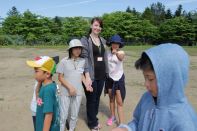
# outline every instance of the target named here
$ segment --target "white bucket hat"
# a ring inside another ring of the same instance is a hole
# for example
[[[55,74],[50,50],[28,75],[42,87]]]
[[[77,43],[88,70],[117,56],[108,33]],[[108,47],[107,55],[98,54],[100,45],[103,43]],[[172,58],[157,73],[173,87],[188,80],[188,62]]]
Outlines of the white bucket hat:
[[[82,47],[83,49],[83,46],[80,40],[76,39],[72,39],[69,43],[69,47],[68,50],[72,49],[70,48],[78,47]]]

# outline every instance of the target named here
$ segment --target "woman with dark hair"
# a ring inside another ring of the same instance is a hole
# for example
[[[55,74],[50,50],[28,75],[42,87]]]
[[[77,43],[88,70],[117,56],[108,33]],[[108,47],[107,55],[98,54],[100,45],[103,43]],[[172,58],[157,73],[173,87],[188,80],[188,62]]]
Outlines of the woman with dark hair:
[[[106,40],[100,36],[100,34],[102,30],[103,24],[101,19],[96,17],[92,19],[91,23],[91,27],[89,33],[87,37],[82,37],[81,41],[84,47],[81,56],[86,59],[86,66],[85,70],[86,82],[87,82],[89,86],[89,91],[85,90],[86,100],[87,100],[86,104],[87,118],[88,122],[88,126],[92,131],[96,131],[100,129],[102,125],[100,125],[97,117],[100,99],[102,92],[104,84],[106,72],[106,53],[105,55]]]

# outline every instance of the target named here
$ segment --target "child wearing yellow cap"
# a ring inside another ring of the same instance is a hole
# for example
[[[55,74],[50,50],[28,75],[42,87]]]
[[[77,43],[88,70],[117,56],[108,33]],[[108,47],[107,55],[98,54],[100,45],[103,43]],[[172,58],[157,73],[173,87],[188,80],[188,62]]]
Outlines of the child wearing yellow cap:
[[[56,65],[53,59],[47,56],[40,56],[39,58],[33,61],[27,61],[27,65],[34,68],[35,72],[35,78],[38,82],[42,83],[42,85],[39,91],[39,94],[37,100],[36,119],[36,131],[41,131],[45,130],[49,131],[58,131],[60,130],[59,123],[59,107],[58,100],[56,95],[57,89],[56,83],[54,81],[53,83],[52,77],[56,70]]]

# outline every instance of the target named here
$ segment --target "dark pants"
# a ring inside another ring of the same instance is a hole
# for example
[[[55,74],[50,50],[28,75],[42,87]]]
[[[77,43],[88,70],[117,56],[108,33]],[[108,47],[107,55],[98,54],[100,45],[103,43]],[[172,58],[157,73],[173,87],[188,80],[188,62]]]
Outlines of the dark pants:
[[[87,113],[88,127],[91,129],[97,126],[98,124],[98,120],[97,116],[99,107],[100,97],[101,96],[104,84],[104,80],[94,80],[92,84],[93,90],[93,92],[87,92],[85,89],[86,101],[86,109]]]
[[[34,131],[36,131],[36,116],[32,116],[34,128]]]

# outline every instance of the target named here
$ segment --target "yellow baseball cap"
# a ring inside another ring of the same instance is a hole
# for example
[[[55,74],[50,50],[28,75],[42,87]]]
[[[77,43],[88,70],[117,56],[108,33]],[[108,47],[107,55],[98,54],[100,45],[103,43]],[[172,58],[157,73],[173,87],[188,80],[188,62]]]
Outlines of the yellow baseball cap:
[[[40,57],[36,57],[33,61],[26,61],[27,65],[34,68],[38,68],[44,71],[46,71],[52,74],[52,75],[54,74],[56,70],[56,66],[55,62],[51,57],[47,56],[38,56]]]

